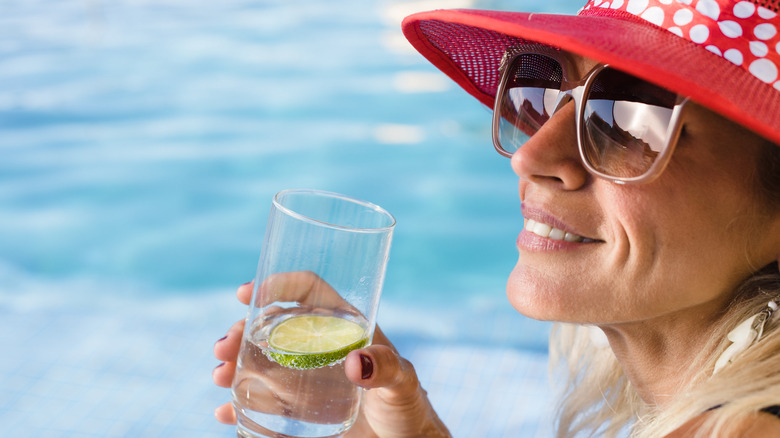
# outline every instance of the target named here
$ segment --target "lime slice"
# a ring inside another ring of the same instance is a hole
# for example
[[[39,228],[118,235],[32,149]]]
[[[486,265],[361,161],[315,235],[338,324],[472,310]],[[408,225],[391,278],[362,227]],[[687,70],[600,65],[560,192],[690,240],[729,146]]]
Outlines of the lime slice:
[[[364,328],[356,323],[340,317],[320,315],[303,315],[286,319],[272,329],[269,339],[269,346],[275,351],[267,351],[267,355],[276,362],[286,367],[298,369],[312,369],[334,364],[344,359],[350,351],[364,347],[368,342]]]

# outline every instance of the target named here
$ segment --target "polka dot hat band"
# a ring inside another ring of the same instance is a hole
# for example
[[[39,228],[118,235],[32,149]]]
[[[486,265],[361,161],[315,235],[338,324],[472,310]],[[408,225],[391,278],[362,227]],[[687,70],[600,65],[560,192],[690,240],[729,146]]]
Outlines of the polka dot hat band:
[[[773,85],[776,89],[780,90],[780,39],[778,14],[766,8],[747,1],[734,2],[719,0],[590,0],[583,9],[598,8],[607,8],[624,11],[648,21],[692,42],[703,45],[706,49],[721,56],[746,70],[762,81]]]

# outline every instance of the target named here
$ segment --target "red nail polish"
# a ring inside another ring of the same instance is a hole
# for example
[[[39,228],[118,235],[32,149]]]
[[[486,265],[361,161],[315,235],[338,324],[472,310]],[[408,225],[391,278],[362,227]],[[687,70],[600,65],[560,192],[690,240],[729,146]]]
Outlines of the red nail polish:
[[[362,373],[361,376],[363,380],[369,379],[373,373],[373,363],[370,357],[366,355],[361,354],[360,356]]]

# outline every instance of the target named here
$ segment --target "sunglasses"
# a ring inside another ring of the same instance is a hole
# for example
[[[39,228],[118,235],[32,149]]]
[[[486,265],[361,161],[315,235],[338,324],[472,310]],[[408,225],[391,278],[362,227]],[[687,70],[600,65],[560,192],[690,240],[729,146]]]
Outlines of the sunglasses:
[[[492,130],[494,146],[501,155],[510,157],[559,110],[573,99],[576,110],[576,129],[579,153],[583,164],[590,173],[616,183],[644,183],[656,178],[668,164],[682,129],[683,111],[688,99],[663,88],[603,64],[597,65],[581,79],[571,78],[570,74],[577,71],[572,56],[552,47],[537,45],[511,47],[505,54],[500,66],[501,78],[495,101]]]

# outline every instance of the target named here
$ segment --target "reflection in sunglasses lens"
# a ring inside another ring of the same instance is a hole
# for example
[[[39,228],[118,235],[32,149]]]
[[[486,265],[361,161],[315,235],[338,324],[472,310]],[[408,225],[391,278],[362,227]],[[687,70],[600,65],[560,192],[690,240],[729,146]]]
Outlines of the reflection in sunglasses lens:
[[[596,77],[586,99],[584,115],[584,155],[589,164],[598,171],[611,176],[628,178],[641,176],[648,171],[665,145],[674,104],[676,96],[668,91],[629,75],[615,70],[605,69]]]
[[[524,54],[517,57],[514,62],[502,97],[501,118],[499,122],[499,142],[505,151],[512,153],[516,150],[548,120],[550,116],[560,90],[563,76],[562,68],[556,60],[540,54]]]
[[[591,168],[605,175],[621,178],[637,178],[647,173],[663,150],[670,135],[669,128],[677,97],[674,93],[623,72],[606,67],[594,71],[583,105],[584,112],[580,120],[582,136],[580,140],[583,158]],[[568,89],[574,86],[581,87],[585,82],[565,84],[563,69],[559,61],[547,55],[535,53],[526,53],[518,56],[513,60],[505,80],[497,109],[497,123],[496,132],[499,148],[510,155],[516,151],[549,120],[559,104],[572,96]],[[566,88],[566,96],[562,95],[562,88]]]

